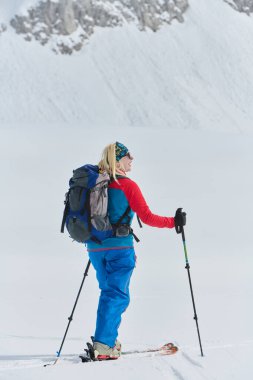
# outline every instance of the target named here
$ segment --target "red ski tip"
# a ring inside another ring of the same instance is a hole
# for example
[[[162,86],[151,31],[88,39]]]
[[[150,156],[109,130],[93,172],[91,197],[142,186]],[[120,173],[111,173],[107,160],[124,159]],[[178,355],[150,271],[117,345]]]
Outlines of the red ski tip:
[[[161,354],[167,355],[171,355],[176,353],[178,351],[178,347],[177,347],[172,343],[168,343],[164,345],[163,345],[160,350]]]
[[[119,356],[115,357],[112,357],[108,355],[98,355],[96,359],[100,361],[107,360],[116,360],[120,357]]]

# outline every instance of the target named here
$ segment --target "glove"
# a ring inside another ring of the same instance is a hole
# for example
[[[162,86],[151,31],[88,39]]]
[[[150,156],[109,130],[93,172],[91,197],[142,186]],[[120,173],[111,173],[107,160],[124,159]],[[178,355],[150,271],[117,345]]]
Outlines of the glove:
[[[182,227],[186,225],[186,213],[184,212],[182,212],[182,208],[178,208],[175,215],[174,219],[176,232],[178,233],[178,234],[182,232]]]

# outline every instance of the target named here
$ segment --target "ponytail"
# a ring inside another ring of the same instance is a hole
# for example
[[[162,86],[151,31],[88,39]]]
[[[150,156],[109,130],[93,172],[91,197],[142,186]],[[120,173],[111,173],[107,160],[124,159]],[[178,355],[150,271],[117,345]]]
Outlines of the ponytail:
[[[107,172],[110,177],[117,181],[116,176],[116,158],[115,151],[116,143],[112,143],[114,144],[110,144],[104,148],[101,159],[99,163],[98,164],[100,171],[104,172],[105,171]]]

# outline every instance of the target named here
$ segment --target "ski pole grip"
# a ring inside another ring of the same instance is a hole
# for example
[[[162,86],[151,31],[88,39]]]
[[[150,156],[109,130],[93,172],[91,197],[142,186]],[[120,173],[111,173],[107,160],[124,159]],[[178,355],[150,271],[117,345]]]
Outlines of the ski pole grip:
[[[176,224],[175,229],[176,229],[176,233],[179,234],[181,234],[183,229],[183,226],[179,225]]]
[[[177,226],[175,227],[176,231],[177,234],[181,234],[182,233],[182,229],[181,226]]]
[[[177,234],[179,234],[183,233],[183,227],[186,223],[186,213],[184,212],[182,212],[182,208],[178,208],[176,212],[174,220],[175,220],[175,229]]]

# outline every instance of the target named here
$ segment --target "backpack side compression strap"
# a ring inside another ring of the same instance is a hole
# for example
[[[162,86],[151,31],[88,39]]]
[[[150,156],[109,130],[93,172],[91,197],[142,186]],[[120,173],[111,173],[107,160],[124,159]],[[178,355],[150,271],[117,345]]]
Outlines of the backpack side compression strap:
[[[137,243],[141,241],[140,240],[134,233],[132,228],[131,227],[130,231],[134,238]]]
[[[64,233],[64,229],[66,221],[67,215],[69,211],[69,190],[66,194],[65,203],[64,201],[65,205],[63,216],[61,227],[61,233]]]
[[[91,215],[90,197],[90,189],[87,190],[87,195],[85,203],[82,211],[81,212],[82,216],[87,210],[87,216],[88,230],[90,233],[90,235],[92,230]],[[92,235],[90,236],[90,240],[91,240],[96,243],[101,245],[102,243],[99,239]]]
[[[143,228],[141,221],[138,215],[137,216],[137,220],[139,224],[140,228]]]

